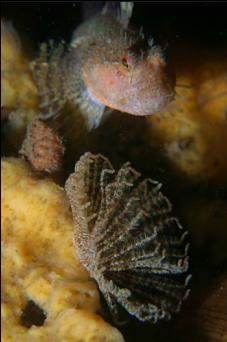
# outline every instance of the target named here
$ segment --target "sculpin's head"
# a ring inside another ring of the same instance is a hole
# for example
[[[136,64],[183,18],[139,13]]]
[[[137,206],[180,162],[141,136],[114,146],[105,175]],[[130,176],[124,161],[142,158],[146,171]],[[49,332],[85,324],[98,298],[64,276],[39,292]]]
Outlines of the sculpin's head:
[[[113,19],[100,18],[97,25],[98,29],[96,39],[91,40],[89,47],[89,57],[84,59],[82,69],[84,82],[90,94],[100,102],[114,109],[136,115],[150,115],[166,106],[168,103],[174,99],[175,91],[174,92],[175,79],[172,71],[168,64],[160,47],[154,45],[151,40],[147,42],[141,34],[124,29]]]

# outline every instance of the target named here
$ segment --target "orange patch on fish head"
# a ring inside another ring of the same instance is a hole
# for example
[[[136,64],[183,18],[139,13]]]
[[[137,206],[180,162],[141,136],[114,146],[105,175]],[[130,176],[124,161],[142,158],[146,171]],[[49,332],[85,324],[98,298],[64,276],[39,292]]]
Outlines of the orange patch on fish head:
[[[158,111],[168,104],[173,99],[175,94],[174,89],[175,81],[163,56],[157,52],[152,53],[140,58],[135,58],[126,52],[115,61],[110,63],[100,63],[95,65],[91,68],[83,72],[84,81],[91,94],[100,102],[111,108],[134,115],[150,115]]]

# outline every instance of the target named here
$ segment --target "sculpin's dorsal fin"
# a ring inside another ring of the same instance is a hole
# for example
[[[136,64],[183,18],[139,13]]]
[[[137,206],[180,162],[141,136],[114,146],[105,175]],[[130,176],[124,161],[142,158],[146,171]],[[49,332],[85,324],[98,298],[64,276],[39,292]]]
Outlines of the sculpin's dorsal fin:
[[[134,3],[132,2],[113,2],[109,1],[111,2],[106,2],[105,6],[103,8],[102,12],[103,14],[110,13],[110,14],[115,16],[118,21],[122,24],[124,28],[127,28],[129,23],[129,21],[132,15]]]

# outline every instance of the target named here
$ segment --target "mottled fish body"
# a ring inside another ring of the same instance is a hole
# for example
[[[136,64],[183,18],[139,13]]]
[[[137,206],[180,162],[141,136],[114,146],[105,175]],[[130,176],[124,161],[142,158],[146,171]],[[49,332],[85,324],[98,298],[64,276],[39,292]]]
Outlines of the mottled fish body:
[[[174,97],[174,78],[161,48],[153,44],[151,39],[147,41],[141,31],[132,30],[128,24],[133,8],[132,3],[121,3],[120,9],[113,15],[109,5],[105,6],[102,12],[87,20],[78,27],[73,34],[70,46],[65,53],[58,54],[54,48],[44,63],[49,70],[45,73],[48,83],[39,80],[45,89],[40,89],[49,98],[45,103],[45,107],[53,107],[53,92],[55,95],[54,101],[56,105],[70,102],[74,107],[78,108],[87,121],[90,128],[98,126],[101,120],[106,107],[135,115],[151,115],[166,106]],[[40,77],[36,71],[36,76]],[[53,79],[58,82],[53,83]]]

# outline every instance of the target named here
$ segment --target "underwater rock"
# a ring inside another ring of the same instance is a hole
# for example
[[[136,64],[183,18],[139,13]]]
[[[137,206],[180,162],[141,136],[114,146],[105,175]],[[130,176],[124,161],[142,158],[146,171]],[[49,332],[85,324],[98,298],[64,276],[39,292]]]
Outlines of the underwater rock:
[[[226,246],[227,242],[227,200],[224,198],[214,198],[207,196],[200,196],[197,194],[199,193],[187,197],[179,206],[179,210],[184,218],[185,225],[187,226],[190,233],[191,242],[194,248],[201,257],[201,253],[206,264],[211,265],[216,268],[220,265],[227,263],[227,250]]]
[[[163,330],[163,335],[161,341],[168,339],[169,335],[174,336],[174,341],[179,342],[185,341],[186,342],[197,342],[201,341],[212,342],[227,342],[227,280],[226,273],[225,273],[216,277],[207,284],[203,284],[190,298],[180,315],[169,330],[165,332]]]
[[[75,246],[80,260],[90,273],[91,277],[95,279],[109,306],[114,319],[118,320],[118,304],[131,314],[141,321],[150,321],[154,323],[162,319],[170,319],[172,315],[180,310],[182,303],[187,297],[189,293],[188,284],[190,277],[188,273],[188,244],[186,240],[187,232],[183,230],[177,219],[171,216],[171,205],[167,198],[160,192],[161,184],[150,179],[140,180],[140,174],[126,162],[119,170],[115,171],[108,159],[101,155],[94,155],[86,152],[75,165],[75,172],[69,176],[65,186],[72,210],[75,224]]]
[[[227,341],[227,276],[215,280],[215,285],[213,282],[206,291],[206,296],[200,306],[194,318],[196,320],[198,329],[197,338],[200,336],[209,341],[214,342],[222,342]],[[194,330],[195,336],[196,334],[196,330]]]

